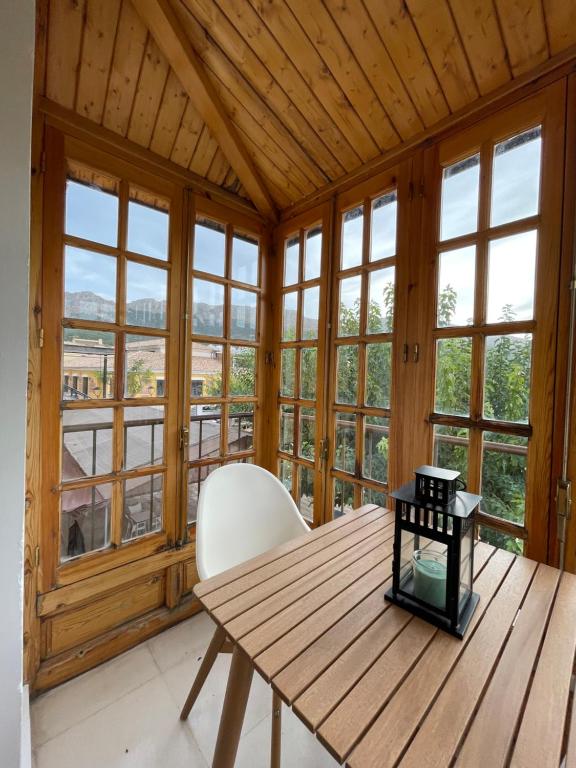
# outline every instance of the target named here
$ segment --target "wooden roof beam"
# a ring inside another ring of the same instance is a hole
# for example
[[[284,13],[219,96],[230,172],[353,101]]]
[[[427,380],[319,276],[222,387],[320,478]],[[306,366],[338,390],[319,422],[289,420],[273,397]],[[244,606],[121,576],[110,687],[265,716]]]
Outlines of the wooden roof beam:
[[[270,194],[222,103],[200,60],[180,24],[168,0],[137,0],[134,6],[165,56],[200,114],[258,210],[267,218],[273,221],[278,221],[277,211]]]

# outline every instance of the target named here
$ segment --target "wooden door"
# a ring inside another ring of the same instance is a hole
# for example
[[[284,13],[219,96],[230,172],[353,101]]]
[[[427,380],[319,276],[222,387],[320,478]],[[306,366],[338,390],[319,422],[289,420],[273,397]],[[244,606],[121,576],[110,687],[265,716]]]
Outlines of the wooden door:
[[[479,524],[479,538],[544,561],[548,552],[549,498],[553,427],[564,132],[564,83],[556,83],[537,95],[483,121],[428,150],[424,158],[422,239],[420,252],[415,246],[409,332],[411,346],[418,344],[418,363],[409,363],[413,374],[407,378],[407,394],[413,402],[413,464],[430,462],[460,470],[470,490],[483,494]]]

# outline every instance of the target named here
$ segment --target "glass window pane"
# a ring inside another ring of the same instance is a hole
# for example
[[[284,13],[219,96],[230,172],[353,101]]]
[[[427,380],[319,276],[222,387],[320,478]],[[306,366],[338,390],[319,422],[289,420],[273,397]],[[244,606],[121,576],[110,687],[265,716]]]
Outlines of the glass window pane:
[[[169,221],[168,206],[164,201],[154,200],[153,196],[135,191],[131,192],[139,198],[140,202],[130,199],[128,209],[128,223],[127,244],[128,250],[137,253],[165,261],[168,260],[169,236]]]
[[[297,311],[298,291],[292,291],[294,292],[285,293],[283,297],[283,321],[282,340],[287,341],[292,341],[296,339]]]
[[[473,325],[474,309],[476,246],[470,246],[463,248],[439,253],[439,266],[437,312],[437,327],[443,327]]]
[[[318,338],[319,302],[320,296],[320,288],[316,286],[303,291],[302,331],[301,338],[306,339],[314,339]]]
[[[220,456],[220,440],[222,423],[221,410],[221,405],[217,403],[208,403],[200,405],[196,404],[190,407],[190,416],[188,446],[188,457],[191,462],[199,459],[208,457],[212,458]]]
[[[333,518],[335,519],[354,510],[355,500],[354,496],[355,486],[351,483],[336,477],[334,480],[334,493]]]
[[[222,277],[225,277],[226,240],[224,224],[209,219],[201,218],[196,223],[194,233],[194,241],[193,264],[194,269]]]
[[[305,249],[305,267],[304,278],[306,281],[318,278],[321,273],[322,239],[322,227],[316,227],[306,232]]]
[[[124,397],[129,398],[154,397],[165,396],[166,392],[166,365],[165,338],[139,336],[126,334],[125,351],[125,366]]]
[[[440,239],[445,240],[477,231],[480,164],[480,155],[476,154],[443,169],[441,212],[440,227],[441,232]]]
[[[450,469],[461,473],[461,479],[467,483],[469,443],[469,430],[464,428],[439,425],[434,425],[434,434],[433,464],[444,469]]]
[[[482,498],[481,509],[489,514],[523,526],[525,520],[526,476],[528,438],[489,432],[484,432],[483,438],[482,474],[481,489]]]
[[[211,472],[221,466],[220,464],[210,464],[210,465],[198,467],[192,467],[188,470],[187,493],[188,500],[187,509],[187,523],[190,524],[196,522],[197,514],[197,509],[200,490],[202,483]]]
[[[361,292],[361,276],[358,275],[350,278],[339,280],[339,309],[338,336],[351,336],[360,334],[360,314]]]
[[[279,478],[288,491],[291,492],[292,490],[293,463],[282,459],[279,462]]]
[[[315,399],[316,395],[317,363],[317,348],[313,347],[301,348],[300,359],[300,398],[305,399]]]
[[[360,206],[344,213],[343,217],[342,232],[342,249],[341,268],[346,269],[360,265],[362,261],[363,229],[363,206]]]
[[[66,328],[64,332],[62,367],[62,400],[110,399],[114,397],[114,376],[115,334],[108,332]]]
[[[529,414],[530,383],[532,342],[532,334],[509,334],[486,337],[484,397],[484,416],[489,419],[527,423]]]
[[[461,337],[438,340],[436,350],[436,388],[435,411],[446,414],[468,416],[470,411],[471,368],[472,350],[472,339],[468,337]]]
[[[541,162],[541,127],[539,126],[498,144],[494,148],[491,212],[491,225],[495,226],[537,214],[539,205],[540,170]]]
[[[296,349],[283,349],[281,352],[281,395],[287,397],[294,397],[296,356]]]
[[[69,481],[91,476],[109,474],[113,469],[112,459],[113,453],[113,410],[109,408],[66,410],[62,411],[62,481]]]
[[[339,345],[337,349],[337,363],[336,402],[344,404],[357,405],[358,372],[358,345]]]
[[[377,491],[371,488],[366,487],[362,487],[361,492],[362,504],[375,504],[381,507],[386,508],[387,504],[387,497],[385,493],[381,491]]]
[[[254,447],[254,418],[256,403],[233,403],[229,405],[228,413],[227,436],[227,453],[233,453],[250,450]]]
[[[299,281],[300,246],[299,236],[297,235],[289,238],[285,241],[285,253],[284,276],[284,285],[291,285]]]
[[[116,317],[116,276],[117,262],[116,257],[101,254],[77,248],[65,246],[65,274],[64,313],[65,317],[115,323]]]
[[[365,416],[364,421],[364,441],[363,476],[369,479],[384,483],[387,482],[388,458],[389,436],[389,419],[375,416]]]
[[[209,344],[197,342],[192,342],[191,349],[191,381],[190,394],[192,398],[198,397],[215,398],[222,396],[223,350],[223,346],[219,344]]]
[[[280,450],[281,450],[287,453],[293,453],[294,445],[294,406],[290,405],[280,405]]]
[[[192,333],[202,335],[221,337],[224,335],[223,319],[224,313],[224,286],[220,284],[209,281],[193,279],[193,300]]]
[[[373,201],[372,207],[370,261],[374,261],[394,256],[396,251],[397,207],[397,193],[395,191],[386,194]]]
[[[524,555],[524,544],[523,540],[484,525],[479,525],[479,540],[513,553],[517,555]]]
[[[113,486],[112,482],[78,489],[62,491],[61,496],[60,523],[60,561],[64,562],[87,553],[105,548],[110,545],[111,513]]]
[[[253,237],[235,232],[232,242],[232,279],[236,281],[253,285],[258,285],[259,247],[258,240]]]
[[[133,478],[124,480],[124,499],[122,525],[122,542],[129,541],[147,534],[161,531],[163,524],[163,484],[164,476],[160,474]]]
[[[66,234],[114,247],[118,245],[118,182],[114,179],[110,179],[86,170],[87,177],[85,181],[76,181],[69,178],[66,183],[66,197],[65,228]],[[97,178],[101,179],[102,185],[98,183]]]
[[[370,407],[385,408],[390,408],[392,370],[391,366],[392,342],[366,344],[366,385],[365,404]]]
[[[335,426],[334,467],[343,471],[355,474],[356,456],[356,418],[354,414],[338,412],[335,415],[336,419]]]
[[[535,230],[491,241],[489,245],[488,289],[487,322],[526,320],[533,318],[537,237],[537,231]]]
[[[166,328],[167,282],[167,271],[134,262],[128,260],[127,267],[126,290],[126,324],[157,328]]]
[[[394,297],[395,267],[369,272],[369,289],[368,322],[367,333],[391,333],[393,329],[394,311]]]
[[[298,455],[306,459],[314,460],[315,454],[315,428],[316,410],[313,408],[305,408],[301,407],[299,410],[299,417],[300,427]]]
[[[232,338],[251,340],[256,340],[257,294],[251,291],[246,291],[235,288],[231,288],[231,317],[230,334]]]
[[[231,346],[230,353],[229,393],[233,396],[249,396],[255,394],[256,349],[252,347],[245,347]]]
[[[136,407],[124,408],[124,469],[128,470],[163,463],[164,457],[163,451],[164,429],[164,406],[140,406]]]
[[[299,497],[298,505],[300,512],[304,518],[310,522],[313,522],[314,516],[314,470],[304,466],[298,466],[299,484]]]

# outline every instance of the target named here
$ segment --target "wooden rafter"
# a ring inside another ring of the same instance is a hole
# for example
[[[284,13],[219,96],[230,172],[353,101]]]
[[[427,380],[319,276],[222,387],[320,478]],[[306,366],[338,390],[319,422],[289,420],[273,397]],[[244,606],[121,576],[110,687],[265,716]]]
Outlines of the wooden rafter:
[[[208,127],[259,211],[269,219],[277,220],[277,213],[272,198],[210,80],[168,1],[169,0],[139,0],[134,6],[145,23]]]

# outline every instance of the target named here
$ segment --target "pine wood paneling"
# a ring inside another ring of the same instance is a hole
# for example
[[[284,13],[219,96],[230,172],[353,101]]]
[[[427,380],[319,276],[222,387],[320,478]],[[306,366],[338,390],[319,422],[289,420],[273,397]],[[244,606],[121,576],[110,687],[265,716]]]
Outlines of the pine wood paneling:
[[[59,0],[50,4],[49,13],[47,64],[47,82],[46,93],[47,97],[68,108],[74,108],[75,101],[77,74],[80,58],[81,46],[85,9],[85,0]]]
[[[572,45],[576,44],[576,4],[565,0],[543,0],[543,5],[545,16],[551,55],[556,54]]]
[[[174,72],[170,69],[162,100],[156,119],[154,131],[150,145],[151,150],[165,157],[169,157],[173,149],[177,133],[181,124],[188,98],[186,93]]]
[[[544,13],[541,0],[494,0],[500,20],[503,34],[506,44],[513,74],[516,76],[525,72],[546,60],[549,54],[544,19]]]
[[[153,38],[149,36],[146,46],[128,129],[127,138],[146,147],[150,144],[168,75],[169,67],[167,60],[161,52]]]

